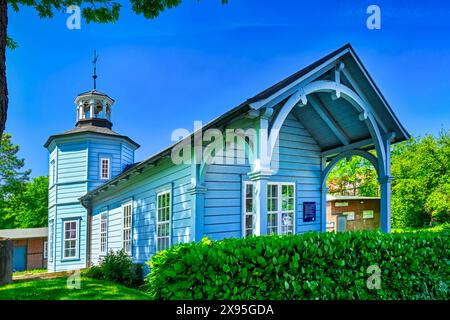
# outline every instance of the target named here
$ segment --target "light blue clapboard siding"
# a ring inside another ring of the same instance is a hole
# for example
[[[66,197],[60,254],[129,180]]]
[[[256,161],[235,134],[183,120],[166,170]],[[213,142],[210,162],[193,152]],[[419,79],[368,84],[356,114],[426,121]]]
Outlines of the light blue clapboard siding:
[[[270,177],[272,181],[290,181],[296,183],[296,233],[300,233],[310,231],[320,230],[321,216],[320,208],[321,194],[321,186],[320,147],[315,141],[303,124],[290,113],[280,131],[280,136],[276,147],[280,146],[273,157],[278,160],[272,162],[272,167],[278,167],[279,169],[274,176]],[[317,215],[315,222],[307,223],[303,222],[303,202],[316,202]]]
[[[233,147],[237,159],[232,159],[235,164],[212,164],[208,166],[205,178],[205,187],[208,189],[205,195],[204,224],[204,235],[211,239],[216,240],[233,237],[240,237],[241,233],[242,215],[242,179],[247,176],[247,173],[251,171],[248,159],[243,151],[243,146],[236,143]]]
[[[320,192],[321,182],[320,147],[311,135],[299,121],[291,113],[281,128],[278,142],[275,149],[272,167],[278,169],[270,180],[276,182],[296,182],[296,232],[299,233],[314,230],[320,230]],[[205,181],[206,192],[205,199],[204,233],[209,239],[219,240],[225,238],[242,237],[242,220],[243,216],[242,203],[242,194],[243,180],[248,180],[247,174],[250,170],[250,165],[223,165],[213,164],[208,166]],[[303,223],[303,202],[317,202],[317,218],[315,223]]]
[[[49,271],[73,270],[86,267],[87,257],[87,210],[79,203],[79,198],[107,181],[100,179],[100,158],[104,156],[110,158],[111,178],[121,173],[125,166],[134,162],[134,147],[120,137],[102,137],[88,133],[81,136],[73,137],[64,137],[55,139],[49,148],[49,163],[54,159],[56,164],[56,185],[49,185],[49,220],[54,220],[55,232],[54,246],[55,260],[48,265]],[[64,219],[77,219],[79,223],[79,252],[77,258],[69,261],[62,260],[62,231]],[[99,248],[92,247],[93,251],[98,253]],[[95,230],[91,233],[94,235],[100,231]],[[112,220],[113,228],[116,221]],[[94,237],[95,242],[100,240]],[[93,224],[97,227],[98,223]]]
[[[172,243],[186,242],[191,241],[191,197],[188,191],[190,186],[191,170],[189,165],[173,165],[170,159],[166,159],[154,168],[150,168],[122,185],[117,186],[114,191],[108,192],[106,196],[97,196],[93,205],[93,220],[92,231],[98,233],[97,237],[92,237],[92,261],[97,262],[99,258],[100,236],[99,217],[102,212],[108,212],[108,250],[118,250],[123,247],[122,242],[123,219],[122,204],[132,200],[133,208],[132,216],[133,221],[132,248],[132,257],[135,262],[146,263],[156,251],[156,198],[157,192],[171,188],[172,192]]]
[[[87,226],[87,211],[79,204],[75,204],[71,205],[57,205],[57,217],[55,225],[55,253],[56,257],[55,262],[55,271],[73,270],[85,268],[86,254],[87,244],[86,240],[87,235],[85,231]],[[74,219],[79,219],[79,244],[78,242],[79,249],[78,256],[74,259],[68,260],[66,261],[62,260],[63,221],[67,219],[71,220]]]

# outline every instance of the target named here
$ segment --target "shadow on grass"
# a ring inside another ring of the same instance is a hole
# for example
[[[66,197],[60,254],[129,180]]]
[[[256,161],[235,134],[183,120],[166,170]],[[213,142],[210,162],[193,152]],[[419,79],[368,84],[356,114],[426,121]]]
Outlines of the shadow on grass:
[[[67,277],[62,278],[43,280],[35,280],[23,282],[19,282],[0,287],[0,300],[150,300],[149,296],[137,290],[128,288],[111,282],[91,279],[89,278],[81,278],[81,289],[69,289],[67,286]]]

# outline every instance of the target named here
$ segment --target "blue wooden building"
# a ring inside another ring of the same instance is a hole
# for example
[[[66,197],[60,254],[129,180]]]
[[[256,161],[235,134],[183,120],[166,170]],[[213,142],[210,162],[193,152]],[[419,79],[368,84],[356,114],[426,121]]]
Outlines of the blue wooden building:
[[[96,90],[83,93],[76,98],[77,123],[74,129],[50,137],[45,145],[50,155],[48,266],[49,271],[80,269],[96,263],[110,250],[126,249],[135,262],[144,263],[156,252],[180,242],[198,241],[205,236],[211,239],[270,234],[287,234],[326,230],[326,178],[330,170],[340,159],[361,156],[367,158],[378,171],[381,194],[381,230],[390,233],[390,144],[408,139],[409,135],[399,121],[351,46],[347,44],[239,105],[167,148],[139,162],[135,162],[134,151],[140,146],[131,139],[112,130],[111,114],[114,101],[107,95]],[[368,150],[376,150],[376,156]]]

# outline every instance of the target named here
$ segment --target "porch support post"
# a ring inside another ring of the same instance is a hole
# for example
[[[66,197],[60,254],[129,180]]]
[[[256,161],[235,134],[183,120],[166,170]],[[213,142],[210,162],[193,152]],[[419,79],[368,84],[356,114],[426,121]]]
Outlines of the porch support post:
[[[192,226],[192,230],[191,235],[192,233],[195,242],[200,242],[204,235],[204,214],[205,194],[207,190],[203,185],[195,185],[197,186],[192,186],[189,190],[191,197]]]
[[[385,157],[383,165],[385,175],[378,178],[380,185],[380,226],[382,231],[387,233],[391,233],[391,186],[392,178],[390,174],[390,140],[386,139],[384,142],[385,153]]]
[[[328,189],[326,182],[326,177],[321,178],[323,179],[321,186],[321,201],[320,205],[321,223],[321,231],[324,232],[326,231],[326,219],[327,215],[326,214],[327,202],[326,198]],[[326,168],[326,157],[322,157],[321,162],[321,170],[323,176]]]
[[[188,191],[191,196],[191,235],[193,241],[200,242],[204,235],[204,216],[205,196],[207,189],[204,185],[204,179],[202,179],[201,171],[203,162],[202,155],[203,151],[202,144],[202,134],[198,135],[194,137],[194,147],[192,151],[191,164],[191,185]]]
[[[269,121],[273,113],[273,108],[266,108],[261,114],[260,118],[258,120],[258,129],[256,155],[254,160],[253,171],[247,174],[254,183],[253,194],[253,208],[255,216],[254,234],[257,236],[262,235],[267,235],[268,231],[267,224],[267,194],[268,182],[273,172],[271,169],[271,160],[273,148],[270,144],[274,142],[268,137],[272,136],[272,130],[269,135]],[[276,135],[278,138],[278,133]]]
[[[253,205],[255,214],[255,227],[254,231],[256,236],[263,235],[267,235],[268,232],[267,227],[267,193],[268,183],[271,173],[272,172],[266,171],[259,171],[257,172],[253,172],[248,174],[251,180],[254,181]]]

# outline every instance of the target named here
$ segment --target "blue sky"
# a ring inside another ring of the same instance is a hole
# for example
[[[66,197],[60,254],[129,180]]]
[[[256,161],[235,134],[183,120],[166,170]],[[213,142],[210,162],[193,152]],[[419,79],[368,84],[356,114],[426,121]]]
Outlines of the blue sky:
[[[414,135],[435,134],[450,125],[450,5],[439,1],[312,1],[284,1],[230,0],[228,5],[222,6],[219,0],[185,0],[182,6],[165,12],[156,20],[147,20],[132,13],[128,2],[124,1],[119,22],[109,25],[81,24],[81,30],[70,30],[65,27],[68,14],[58,12],[52,20],[40,20],[32,10],[24,8],[17,14],[9,10],[9,34],[21,47],[7,53],[7,70],[10,104],[6,131],[13,134],[14,142],[21,146],[21,155],[34,176],[48,174],[47,151],[42,147],[48,136],[73,128],[75,123],[75,110],[73,101],[77,94],[92,88],[91,61],[94,48],[99,52],[98,73],[98,89],[107,93],[116,100],[113,115],[114,130],[135,140],[142,145],[135,156],[139,160],[169,145],[172,131],[177,128],[193,129],[193,120],[207,122],[278,81],[348,42],[353,46],[407,130]],[[381,30],[366,29],[366,9],[371,4],[377,4],[381,9]]]

